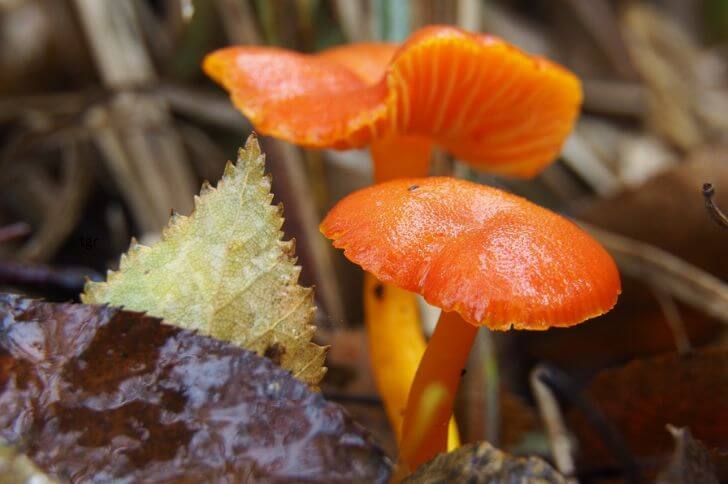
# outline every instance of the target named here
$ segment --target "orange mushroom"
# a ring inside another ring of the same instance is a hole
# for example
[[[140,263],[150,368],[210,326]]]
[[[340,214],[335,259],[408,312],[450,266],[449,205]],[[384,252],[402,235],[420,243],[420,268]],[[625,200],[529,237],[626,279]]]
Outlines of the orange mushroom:
[[[371,145],[377,182],[392,177],[427,175],[432,145],[440,145],[461,159],[483,169],[523,177],[532,177],[553,161],[576,120],[582,98],[580,82],[571,72],[542,58],[531,56],[496,37],[469,33],[451,26],[430,26],[417,31],[401,46],[377,43],[349,45],[310,55],[269,47],[234,46],[216,51],[206,57],[203,64],[205,72],[230,92],[234,103],[250,120],[259,132],[308,147],[344,149]]]
[[[430,26],[417,31],[401,46],[383,43],[352,44],[309,55],[271,47],[234,46],[216,51],[204,58],[203,70],[230,92],[234,104],[246,115],[258,131],[307,147],[344,149],[369,146],[372,154],[375,182],[428,175],[432,148],[437,145],[481,169],[528,178],[543,169],[556,157],[577,116],[582,97],[580,82],[572,73],[554,63],[527,54],[496,37],[474,34],[449,26]],[[377,325],[369,311],[365,315],[371,342],[372,367],[394,431],[400,433],[402,404],[406,400],[416,368],[414,355],[424,352],[424,338],[403,338],[420,331],[418,319],[411,318],[398,325]],[[370,292],[365,292],[365,309],[377,306]],[[392,350],[409,343],[411,351],[398,354]],[[364,287],[370,288],[377,284],[367,276]]]
[[[361,190],[346,197],[331,210],[319,228],[346,257],[383,281],[420,294],[430,303],[444,310],[422,359],[409,394],[400,449],[402,461],[412,470],[445,449],[446,427],[461,374],[478,327],[485,326],[497,330],[519,329],[540,330],[574,325],[608,311],[615,303],[620,290],[620,280],[614,261],[600,245],[573,223],[524,199],[489,187],[449,177],[395,180]],[[443,387],[447,390],[447,400],[438,409],[425,433],[412,428],[426,389]]]

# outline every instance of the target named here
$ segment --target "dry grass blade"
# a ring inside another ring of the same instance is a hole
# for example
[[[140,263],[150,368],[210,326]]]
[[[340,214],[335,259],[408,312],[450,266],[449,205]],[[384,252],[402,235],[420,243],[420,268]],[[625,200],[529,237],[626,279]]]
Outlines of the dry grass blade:
[[[371,33],[367,22],[363,21],[366,16],[365,0],[330,0],[333,6],[341,27],[350,42],[363,42],[371,39]]]
[[[675,298],[728,324],[728,285],[707,272],[655,246],[583,223],[578,222],[612,254],[620,268],[626,274],[645,281],[671,295]]]
[[[88,147],[77,142],[73,142],[63,150],[62,185],[58,191],[58,196],[53,202],[48,204],[44,219],[40,227],[18,253],[18,259],[29,261],[44,261],[49,259],[65,241],[83,215],[83,209],[93,183],[92,166],[87,151]]]
[[[261,35],[258,27],[255,21],[256,16],[250,3],[246,1],[236,0],[216,0],[215,4],[220,15],[226,35],[232,44],[257,44],[261,43]]]
[[[536,367],[530,374],[530,383],[538,408],[547,431],[554,460],[557,468],[567,479],[570,484],[577,484],[577,480],[571,476],[575,475],[576,469],[573,457],[573,446],[557,399],[547,384],[542,380],[541,376],[545,370],[541,367]]]
[[[165,102],[152,94],[135,94],[120,92],[110,103],[101,129],[105,129],[99,142],[112,171],[116,173],[124,172],[123,183],[131,185],[122,188],[130,205],[135,206],[135,215],[140,217],[142,229],[157,230],[162,228],[170,209],[189,214],[195,186],[194,177]],[[96,61],[97,67],[106,86],[118,91],[155,81],[156,77],[150,56],[146,50],[138,18],[132,1],[98,2],[91,0],[76,0],[75,3]],[[134,190],[142,192],[141,201],[135,199]],[[148,216],[142,212],[152,212]]]
[[[245,117],[232,106],[227,96],[219,92],[206,91],[183,86],[162,83],[154,89],[154,93],[165,99],[174,112],[187,116],[199,122],[206,123],[236,133],[250,132],[252,127]]]

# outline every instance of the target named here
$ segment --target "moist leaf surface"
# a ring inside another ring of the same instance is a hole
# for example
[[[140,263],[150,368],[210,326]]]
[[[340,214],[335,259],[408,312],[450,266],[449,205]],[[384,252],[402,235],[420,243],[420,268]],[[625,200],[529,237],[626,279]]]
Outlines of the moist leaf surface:
[[[362,427],[355,423],[342,407],[330,402],[269,360],[237,346],[163,323],[158,319],[106,306],[43,303],[0,293],[0,438],[10,443],[52,477],[63,481],[90,482],[230,482],[263,481],[386,482],[392,465]]]

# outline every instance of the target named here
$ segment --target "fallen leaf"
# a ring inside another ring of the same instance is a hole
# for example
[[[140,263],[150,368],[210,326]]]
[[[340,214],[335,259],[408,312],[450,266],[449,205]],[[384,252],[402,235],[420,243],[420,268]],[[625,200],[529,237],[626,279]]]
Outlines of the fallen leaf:
[[[708,451],[700,442],[693,438],[688,428],[677,428],[671,425],[667,425],[667,430],[671,433],[675,443],[675,447],[670,464],[658,475],[657,484],[680,484],[687,483],[718,484],[718,480]]]
[[[705,444],[714,456],[728,453],[728,421],[724,417],[728,412],[728,351],[724,349],[704,349],[685,356],[670,354],[647,359],[636,360],[624,366],[606,370],[597,375],[587,388],[586,393],[596,406],[623,437],[628,448],[635,457],[646,475],[653,475],[668,463],[674,444],[668,433],[663,430],[667,424],[690,428],[695,437]],[[595,468],[613,465],[614,461],[598,436],[579,412],[571,411],[568,417],[580,443],[581,463],[584,467]]]
[[[155,318],[106,306],[43,303],[9,295],[0,295],[0,437],[19,447],[43,471],[62,480],[106,482],[119,479],[135,482],[211,482],[252,480],[385,482],[392,466],[379,447],[373,443],[367,431],[354,422],[347,412],[266,359],[226,342],[168,325]]]
[[[325,372],[323,365],[325,349],[310,342],[314,332],[312,320],[314,310],[312,291],[297,284],[301,268],[295,265],[293,241],[282,242],[282,207],[271,206],[270,179],[264,175],[264,156],[255,137],[251,136],[239,152],[237,164],[228,163],[222,179],[215,188],[205,183],[190,216],[173,215],[159,242],[149,248],[133,241],[128,253],[121,258],[119,271],[108,273],[107,282],[88,282],[81,300],[90,304],[106,303],[163,318],[166,322],[232,342],[261,355],[268,355],[298,378],[312,384],[318,383]]]
[[[38,469],[28,457],[18,451],[13,447],[4,443],[0,438],[0,484],[51,484],[55,482]]]
[[[547,483],[566,483],[565,478],[542,459],[535,457],[521,458],[510,455],[495,448],[486,442],[477,442],[466,445],[448,453],[441,454],[431,461],[418,468],[416,472],[403,481],[410,484],[428,484],[458,482],[477,483],[496,483],[527,482],[532,484]]]

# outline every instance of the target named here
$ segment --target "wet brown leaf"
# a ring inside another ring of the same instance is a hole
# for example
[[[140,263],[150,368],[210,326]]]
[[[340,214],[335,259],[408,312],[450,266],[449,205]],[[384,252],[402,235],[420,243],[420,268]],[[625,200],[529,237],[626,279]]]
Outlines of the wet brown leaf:
[[[495,484],[499,483],[526,482],[534,484],[559,483],[566,483],[564,477],[543,460],[536,457],[521,458],[510,455],[495,448],[486,442],[476,442],[459,448],[449,453],[439,455],[428,463],[421,466],[417,471],[403,482],[411,484],[429,484],[458,482]]]
[[[45,303],[0,294],[0,436],[16,446],[52,477],[82,481],[106,481],[124,478],[134,481],[176,481],[199,482],[256,479],[271,482],[291,480],[381,482],[388,478],[390,463],[364,430],[341,407],[328,401],[267,359],[233,345],[162,323],[156,319],[110,307]]]
[[[586,391],[597,407],[623,436],[628,447],[638,460],[646,474],[653,474],[666,465],[672,453],[673,442],[665,428],[667,424],[690,428],[693,435],[707,446],[715,457],[728,452],[728,421],[724,417],[728,412],[728,351],[721,349],[707,349],[681,357],[675,354],[634,361],[622,367],[603,371],[592,382]],[[586,467],[604,467],[613,461],[597,435],[588,425],[580,414],[572,411],[569,418],[581,444],[582,462]]]

